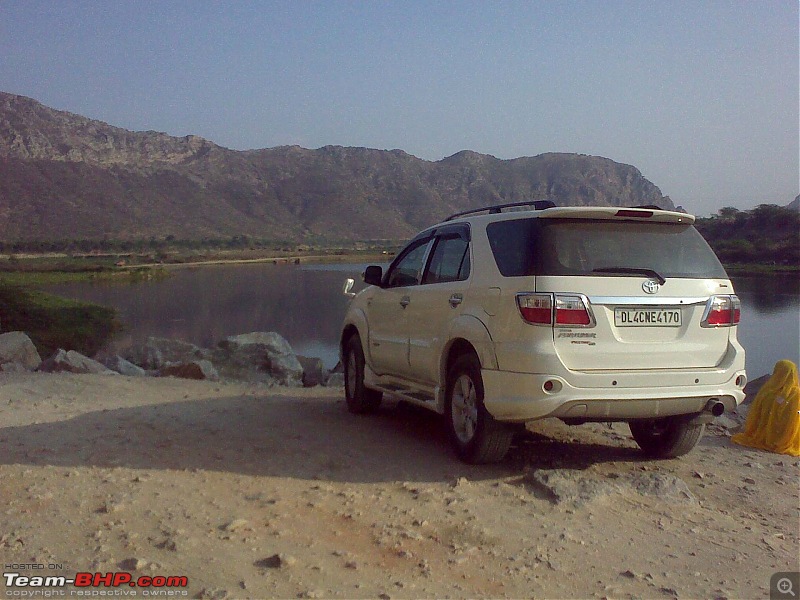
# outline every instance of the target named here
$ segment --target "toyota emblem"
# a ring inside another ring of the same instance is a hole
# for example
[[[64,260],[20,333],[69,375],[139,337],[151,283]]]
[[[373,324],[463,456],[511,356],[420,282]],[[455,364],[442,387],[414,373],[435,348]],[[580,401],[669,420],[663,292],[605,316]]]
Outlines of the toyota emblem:
[[[660,288],[660,285],[658,281],[650,279],[643,282],[642,287],[643,291],[649,294],[654,294],[658,292]]]

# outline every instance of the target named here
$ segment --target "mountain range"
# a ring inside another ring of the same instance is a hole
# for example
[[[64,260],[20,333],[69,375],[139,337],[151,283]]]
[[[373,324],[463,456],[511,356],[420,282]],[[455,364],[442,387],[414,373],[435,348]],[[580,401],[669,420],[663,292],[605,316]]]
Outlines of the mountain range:
[[[634,167],[596,156],[556,153],[505,160],[466,150],[438,161],[426,161],[399,150],[328,146],[314,150],[293,146],[241,151],[228,149],[197,136],[176,137],[155,131],[135,132],[67,112],[53,109],[27,97],[0,92],[0,239],[7,241],[81,239],[135,239],[172,236],[179,239],[217,238],[243,234],[266,239],[293,240],[401,239],[455,212],[491,204],[547,198],[562,206],[626,206],[650,204],[674,210],[674,203]]]

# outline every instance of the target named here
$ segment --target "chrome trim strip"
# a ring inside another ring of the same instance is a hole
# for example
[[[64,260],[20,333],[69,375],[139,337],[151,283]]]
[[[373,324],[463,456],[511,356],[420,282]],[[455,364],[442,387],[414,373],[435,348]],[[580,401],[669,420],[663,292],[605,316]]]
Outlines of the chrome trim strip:
[[[682,298],[676,297],[657,297],[653,296],[629,297],[597,296],[588,296],[589,300],[592,304],[599,305],[619,305],[642,306],[675,306],[684,305],[682,306],[705,304],[709,301],[709,297],[686,297]]]

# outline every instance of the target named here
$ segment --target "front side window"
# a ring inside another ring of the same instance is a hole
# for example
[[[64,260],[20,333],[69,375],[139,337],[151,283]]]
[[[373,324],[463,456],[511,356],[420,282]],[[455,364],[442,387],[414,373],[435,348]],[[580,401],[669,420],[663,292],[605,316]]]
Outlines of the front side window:
[[[386,287],[403,287],[417,284],[419,276],[422,266],[429,240],[422,240],[411,244],[402,254],[400,258],[395,264],[391,266],[387,278]]]
[[[470,261],[468,247],[468,242],[460,237],[450,237],[446,238],[439,238],[433,251],[431,259],[423,280],[423,284],[441,283],[466,280],[469,276],[470,268]]]

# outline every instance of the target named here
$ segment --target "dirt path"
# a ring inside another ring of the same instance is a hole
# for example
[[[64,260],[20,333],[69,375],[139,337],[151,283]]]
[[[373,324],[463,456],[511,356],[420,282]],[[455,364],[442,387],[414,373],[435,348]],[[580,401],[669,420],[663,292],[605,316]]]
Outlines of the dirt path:
[[[772,573],[798,570],[798,459],[732,446],[723,430],[706,436],[694,453],[677,461],[645,462],[622,426],[591,425],[569,428],[557,422],[538,422],[501,466],[469,467],[454,460],[435,416],[392,402],[371,418],[348,415],[338,390],[290,390],[168,379],[5,373],[0,376],[0,554],[4,563],[63,564],[62,573],[127,570],[136,575],[187,576],[189,597],[320,598],[535,597],[767,598]]]

